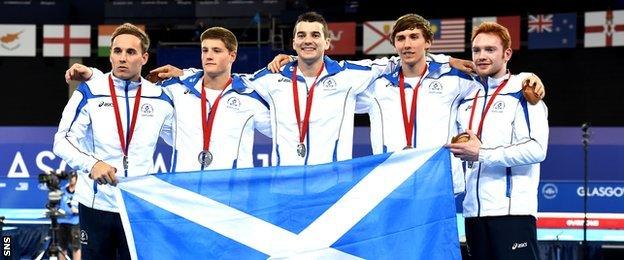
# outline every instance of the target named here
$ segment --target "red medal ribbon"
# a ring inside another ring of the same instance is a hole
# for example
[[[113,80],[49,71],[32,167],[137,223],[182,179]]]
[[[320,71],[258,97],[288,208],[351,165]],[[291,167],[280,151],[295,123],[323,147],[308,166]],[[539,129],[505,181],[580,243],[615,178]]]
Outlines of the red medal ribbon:
[[[399,85],[401,105],[404,127],[405,131],[405,135],[407,147],[412,147],[412,139],[413,129],[415,121],[416,115],[416,109],[418,93],[419,88],[422,82],[425,77],[425,73],[427,70],[428,66],[427,63],[421,73],[421,77],[417,84],[413,90],[413,96],[411,104],[411,110],[410,117],[408,117],[407,112],[405,91],[404,76],[401,70],[399,73]]]
[[[484,121],[489,110],[492,104],[496,97],[505,86],[510,78],[510,74],[508,74],[506,79],[497,87],[495,91],[492,95],[485,108],[482,112],[481,114],[481,118],[478,129],[476,134],[479,138],[481,137],[481,133],[483,126]],[[469,125],[469,129],[472,129],[472,122],[475,109],[476,105],[476,100],[478,97],[479,92],[480,94],[480,89],[476,94],[474,98],[473,103]]]
[[[111,75],[109,75],[109,88],[111,96],[113,106],[115,114],[116,122],[120,143],[124,157],[127,157],[128,153],[128,148],[132,138],[137,119],[137,115],[138,113],[141,96],[141,90],[143,86],[139,85],[136,93],[130,125],[128,131],[128,139],[126,143],[125,137],[123,131],[119,109],[114,83]]]
[[[306,102],[306,109],[304,117],[303,122],[301,121],[300,112],[299,100],[298,96],[297,75],[297,67],[295,66],[291,77],[293,93],[294,101],[295,112],[299,131],[299,142],[303,143],[304,140],[307,133],[309,122],[310,112],[312,107],[312,103],[314,92],[315,87],[318,79],[322,72],[324,68],[324,63],[322,63],[314,81],[309,91]]]
[[[225,84],[223,89],[219,95],[215,100],[213,105],[211,107],[210,112],[208,115],[208,119],[206,120],[207,107],[206,104],[206,93],[205,89],[202,84],[201,93],[201,107],[203,138],[203,151],[208,151],[210,144],[211,133],[213,128],[212,128],[219,104],[219,102],[223,94],[223,92],[232,81],[231,76]]]

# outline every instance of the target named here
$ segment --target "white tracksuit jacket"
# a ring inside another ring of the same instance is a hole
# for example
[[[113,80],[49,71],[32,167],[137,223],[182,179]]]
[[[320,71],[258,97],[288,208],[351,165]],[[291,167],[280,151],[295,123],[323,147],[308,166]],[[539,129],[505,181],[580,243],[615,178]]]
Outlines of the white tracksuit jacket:
[[[116,168],[118,178],[144,175],[149,174],[153,166],[153,156],[159,135],[163,136],[167,139],[171,139],[171,124],[173,117],[173,104],[170,98],[163,92],[161,88],[141,78],[142,91],[135,129],[129,147],[128,162],[129,166],[126,174],[122,162],[123,155],[118,135],[116,120],[109,89],[108,78],[110,73],[95,75],[87,82],[81,84],[74,93],[64,109],[54,143],[54,153],[59,156],[79,173],[75,195],[76,199],[85,206],[96,209],[113,212],[118,212],[115,199],[115,187],[108,185],[94,185],[94,181],[88,177],[90,171],[97,161],[101,160]],[[113,77],[124,135],[128,133],[134,102],[139,83],[124,80]]]
[[[214,121],[209,150],[213,155],[213,162],[203,170],[220,169],[245,168],[254,167],[253,161],[254,128],[271,137],[270,117],[267,104],[253,89],[249,88],[241,77],[237,75],[232,75],[232,82],[223,92]],[[203,149],[203,133],[201,119],[201,94],[203,71],[187,70],[184,76],[170,79],[162,83],[166,93],[171,96],[175,106],[175,122],[173,146],[174,150],[172,158],[172,171],[176,172],[201,170],[201,166],[198,160],[198,155]],[[213,104],[207,101],[207,115]]]
[[[511,75],[508,83],[495,98],[484,120],[481,136],[482,145],[479,154],[479,161],[474,163],[473,168],[466,168],[466,194],[463,204],[463,213],[465,217],[501,216],[506,215],[537,215],[537,192],[540,175],[540,162],[544,160],[546,156],[549,130],[547,116],[547,108],[543,100],[535,105],[529,105],[522,93],[522,79],[527,77],[530,73],[522,73],[517,75]],[[476,133],[485,105],[501,82],[508,76],[497,79],[489,78],[486,86],[482,87],[477,97],[476,107],[472,124],[472,129]],[[460,106],[458,114],[458,124],[461,132],[469,128],[473,99],[479,90],[474,90]]]
[[[453,68],[447,63],[442,63],[427,59],[428,68],[425,74],[418,92],[416,115],[416,120],[413,127],[412,141],[413,147],[421,149],[440,148],[449,143],[452,137],[457,134],[456,117],[460,102],[465,99],[473,89],[478,89],[481,85],[470,76]],[[399,83],[400,60],[396,59],[393,71],[379,77],[368,89],[366,97],[370,105],[368,109],[371,125],[371,141],[373,153],[378,154],[388,152],[400,151],[406,146],[405,131],[401,106]],[[452,156],[454,192],[459,193],[464,192],[464,176],[460,161]],[[406,104],[409,116],[414,86],[405,83]]]

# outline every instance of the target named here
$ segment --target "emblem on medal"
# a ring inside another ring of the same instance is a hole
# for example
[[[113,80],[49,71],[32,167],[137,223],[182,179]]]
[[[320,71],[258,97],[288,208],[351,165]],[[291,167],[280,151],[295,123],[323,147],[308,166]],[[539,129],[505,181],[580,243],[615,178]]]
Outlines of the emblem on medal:
[[[453,137],[452,136],[451,143],[462,143],[467,142],[470,140],[470,136],[469,134],[464,132],[465,133],[461,133]],[[467,168],[473,168],[474,166],[474,162],[472,161],[467,161],[467,165],[466,163]]]
[[[128,157],[125,155],[124,154],[122,161],[124,170],[127,170],[128,168]]]
[[[301,157],[305,157],[306,153],[306,148],[304,144],[303,143],[299,143],[297,146],[297,154]]]
[[[204,167],[208,167],[211,163],[213,159],[213,156],[211,152],[207,150],[203,150],[205,151],[201,151],[198,155],[198,160],[201,166],[202,165]]]
[[[465,133],[461,133],[453,137],[452,136],[451,143],[459,143],[468,142],[470,138],[470,135],[464,132]]]

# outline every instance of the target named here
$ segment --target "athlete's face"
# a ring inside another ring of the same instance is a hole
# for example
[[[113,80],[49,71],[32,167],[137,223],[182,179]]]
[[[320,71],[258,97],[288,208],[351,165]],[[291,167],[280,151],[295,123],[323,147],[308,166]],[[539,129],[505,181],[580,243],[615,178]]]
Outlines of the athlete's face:
[[[222,40],[218,39],[204,39],[201,44],[201,57],[203,69],[206,75],[213,76],[217,76],[223,74],[230,74],[232,65],[236,58],[236,51],[230,51],[226,48],[225,44]]]
[[[476,71],[479,76],[489,76],[497,78],[504,75],[507,69],[506,65],[512,55],[512,51],[510,48],[504,49],[501,39],[494,34],[488,33],[479,33],[474,39],[472,43],[472,59],[476,66]]]
[[[141,72],[142,66],[145,65],[148,59],[148,53],[143,51],[141,44],[141,40],[136,36],[129,34],[123,34],[116,36],[111,45],[111,53],[109,58],[112,66],[113,75],[122,79],[135,81],[139,80]]]
[[[396,51],[400,57],[402,63],[413,66],[414,65],[421,61],[424,61],[425,57],[426,50],[431,46],[431,42],[426,40],[422,33],[421,29],[416,28],[402,31],[397,33],[394,38],[394,46]]]
[[[295,35],[293,41],[293,49],[296,51],[299,58],[307,62],[313,62],[322,59],[326,50],[330,48],[330,40],[327,35],[324,35],[323,30],[323,25],[318,22],[307,22],[303,21],[296,24],[295,31]]]

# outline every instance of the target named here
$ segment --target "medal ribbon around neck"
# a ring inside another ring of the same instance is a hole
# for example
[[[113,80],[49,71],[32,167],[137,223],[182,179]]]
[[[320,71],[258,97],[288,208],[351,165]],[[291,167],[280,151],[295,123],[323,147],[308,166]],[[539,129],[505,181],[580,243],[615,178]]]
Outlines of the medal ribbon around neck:
[[[422,82],[425,77],[425,72],[427,71],[428,65],[426,64],[421,73],[421,77],[416,85],[413,90],[413,95],[411,105],[411,112],[409,117],[407,114],[407,110],[405,89],[404,76],[401,69],[399,73],[399,86],[401,105],[402,113],[403,117],[403,121],[405,132],[406,144],[407,144],[406,148],[412,148],[412,139],[413,129],[416,118],[416,112],[418,92],[420,86]]]
[[[294,67],[293,72],[291,77],[293,93],[294,101],[294,105],[297,122],[298,127],[299,131],[299,145],[302,145],[308,130],[309,121],[313,98],[314,94],[314,90],[318,79],[322,72],[324,68],[324,63],[322,63],[317,73],[314,81],[310,88],[306,101],[306,109],[303,121],[301,119],[300,112],[300,108],[298,95],[297,66]]]

